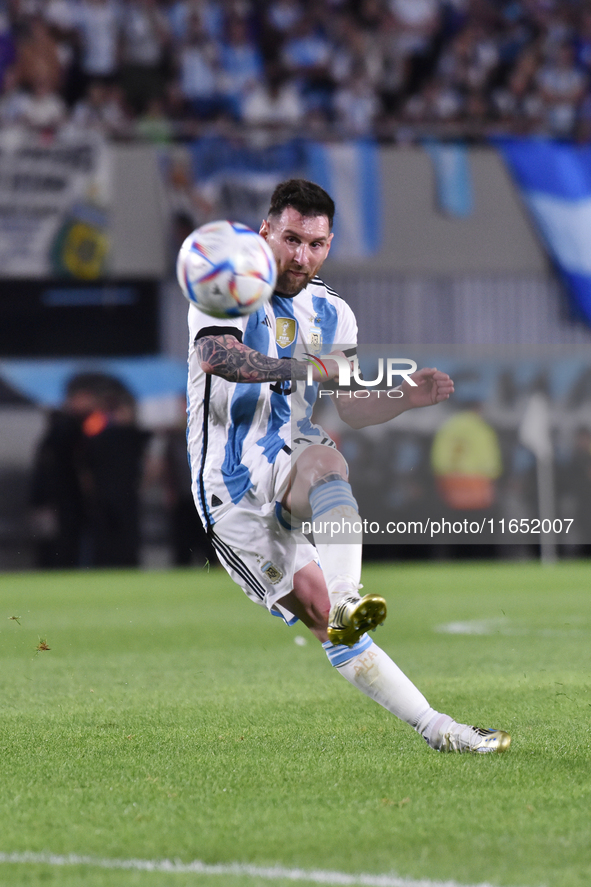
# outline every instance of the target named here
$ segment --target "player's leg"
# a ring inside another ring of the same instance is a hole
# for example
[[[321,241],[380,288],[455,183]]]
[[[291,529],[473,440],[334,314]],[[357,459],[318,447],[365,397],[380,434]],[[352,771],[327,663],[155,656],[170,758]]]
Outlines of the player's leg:
[[[416,730],[432,748],[443,751],[476,751],[481,752],[504,751],[510,743],[509,735],[501,731],[486,731],[456,722],[451,717],[432,708],[424,696],[384,651],[365,633],[352,646],[331,643],[327,634],[327,619],[329,608],[328,590],[322,572],[313,561],[295,573],[293,591],[278,601],[284,608],[298,617],[321,642],[330,662],[348,682]]]
[[[329,623],[329,637],[334,641],[353,644],[366,631],[374,628],[383,622],[386,616],[386,602],[381,596],[373,595],[359,596],[362,552],[362,526],[356,503],[347,478],[347,466],[343,457],[334,447],[323,445],[310,445],[300,453],[293,468],[288,491],[284,497],[283,504],[290,514],[300,519],[311,518],[315,545],[327,585],[331,609]]]
[[[322,571],[316,562],[312,561],[295,573],[293,581],[294,589],[287,595],[280,599],[279,603],[301,621],[322,644],[328,640],[327,630],[330,605],[328,592]]]
[[[430,707],[426,699],[383,650],[365,633],[352,645],[336,644],[329,640],[327,626],[329,607],[329,595],[323,572],[313,561],[295,573],[293,591],[279,601],[281,605],[298,617],[321,642],[331,664],[355,687],[424,735],[424,731],[438,713]]]

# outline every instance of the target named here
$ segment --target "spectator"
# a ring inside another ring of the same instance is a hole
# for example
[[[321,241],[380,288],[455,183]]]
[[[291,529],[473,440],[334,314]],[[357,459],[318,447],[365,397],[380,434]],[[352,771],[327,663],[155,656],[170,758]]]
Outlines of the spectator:
[[[61,87],[61,94],[69,108],[84,94],[85,84],[80,65],[80,51],[76,12],[78,6],[71,0],[50,0],[41,8],[42,14],[50,29],[52,35],[56,42],[63,73]]]
[[[552,135],[565,136],[572,135],[577,117],[577,108],[583,97],[589,80],[582,71],[576,67],[574,49],[570,43],[562,43],[554,50],[552,59],[539,70],[536,79],[544,109],[545,124],[547,129]]]
[[[20,124],[23,119],[24,106],[26,102],[26,93],[20,88],[16,68],[12,67],[5,70],[0,98],[0,129],[5,133],[11,128]]]
[[[408,69],[407,82],[408,91],[412,93],[433,73],[433,67],[437,57],[436,37],[442,25],[441,6],[439,0],[389,0],[390,9],[394,17],[396,27],[399,32],[397,43],[398,52],[407,62]]]
[[[114,0],[81,0],[76,17],[81,46],[81,69],[85,79],[94,81],[101,79],[111,83],[118,71],[118,47],[120,16],[120,8]]]
[[[166,11],[172,38],[177,46],[185,42],[188,36],[190,21],[193,16],[198,16],[204,32],[208,38],[217,41],[222,39],[224,27],[224,7],[216,0],[173,0],[172,4],[168,6]]]
[[[479,556],[491,557],[496,551],[489,546],[493,536],[488,537],[491,525],[485,522],[496,519],[499,513],[497,485],[503,471],[501,448],[497,432],[481,417],[481,404],[476,402],[466,402],[465,409],[452,416],[441,425],[434,436],[431,452],[431,465],[440,502],[439,508],[442,519],[451,523],[476,520],[483,529],[472,545],[450,545],[448,555],[463,557]]]
[[[304,17],[304,10],[300,0],[275,0],[269,4],[266,15],[268,22],[273,30],[284,36],[292,32]]]
[[[457,122],[461,117],[464,107],[463,95],[451,85],[435,78],[427,82],[418,93],[407,100],[402,110],[402,120],[409,124],[439,124],[446,125]]]
[[[317,29],[311,17],[305,15],[296,25],[284,44],[281,56],[282,63],[295,80],[308,111],[319,110],[327,115],[331,112],[330,104],[332,88],[332,81],[329,75],[331,47],[327,37]]]
[[[180,92],[196,116],[201,119],[211,119],[227,109],[218,88],[219,78],[219,48],[207,34],[198,13],[193,12],[189,20],[186,40],[181,48],[179,62],[179,82]]]
[[[541,128],[543,119],[543,107],[541,98],[535,86],[535,78],[538,67],[538,53],[536,47],[528,47],[520,56],[509,78],[507,85],[492,91],[492,104],[495,109],[504,131],[519,134],[527,134]]]
[[[0,10],[0,90],[3,86],[6,71],[13,66],[16,56],[16,47],[8,16],[5,11]]]
[[[302,121],[304,114],[304,107],[298,91],[293,81],[289,79],[286,71],[279,64],[270,64],[266,70],[266,76],[257,83],[245,98],[242,108],[242,119],[245,124],[254,127],[262,127],[272,131],[279,132],[286,128],[294,128]]]
[[[60,128],[66,121],[67,110],[65,103],[59,94],[53,87],[51,77],[42,74],[40,69],[30,91],[24,94],[21,99],[18,122],[22,123],[32,130],[48,132],[53,132]]]
[[[148,102],[145,112],[138,117],[135,124],[135,132],[136,136],[143,140],[156,144],[169,144],[173,139],[174,132],[172,123],[165,113],[165,104],[163,100],[160,96],[153,96]]]
[[[137,428],[134,399],[130,392],[119,380],[106,377],[104,386],[97,392],[97,409],[86,418],[83,425],[86,464],[87,468],[86,493],[89,517],[89,561],[93,567],[134,567],[140,564],[140,520],[139,507],[144,457],[149,434]]]
[[[363,65],[359,63],[354,69],[349,80],[338,89],[334,98],[334,107],[336,114],[337,128],[343,136],[356,138],[371,136],[380,106],[378,98],[370,80]]]
[[[369,37],[375,39],[378,35],[383,26],[385,17],[385,11],[379,0],[361,0],[355,13],[357,24],[361,31]]]
[[[157,0],[127,0],[123,7],[121,26],[121,83],[126,101],[136,114],[144,112],[150,98],[163,96],[167,70],[167,63],[170,46],[170,33],[167,19],[158,7]]]
[[[385,16],[382,30],[378,37],[382,52],[382,73],[379,85],[383,106],[388,115],[396,113],[403,101],[407,98],[406,91],[409,69],[409,62],[401,36],[400,30],[394,17],[390,14]]]
[[[263,60],[258,50],[249,39],[245,19],[233,16],[228,22],[226,39],[222,43],[220,50],[220,90],[227,106],[232,112],[233,117],[237,120],[241,119],[243,102],[250,91],[260,79],[263,71]]]
[[[38,447],[33,466],[31,487],[32,529],[36,544],[36,566],[44,568],[78,567],[84,565],[87,536],[88,514],[83,491],[83,480],[85,473],[83,422],[98,406],[96,390],[103,380],[99,374],[82,373],[74,376],[68,382],[64,401],[60,408],[50,413],[47,429]]]
[[[49,92],[53,93],[59,90],[63,82],[63,71],[57,43],[53,37],[48,25],[41,16],[36,15],[24,22],[24,30],[17,43],[16,70],[19,83],[25,88],[34,89],[39,83],[43,83]]]
[[[591,72],[591,9],[582,9],[580,23],[575,44],[576,48],[576,60],[579,67],[588,73]]]
[[[460,90],[485,90],[492,72],[499,63],[499,52],[495,40],[487,34],[481,26],[476,23],[463,29],[452,42],[448,50],[443,53],[438,64],[438,73]]]
[[[100,79],[90,82],[86,96],[75,104],[70,119],[71,127],[75,130],[93,130],[108,136],[117,136],[125,134],[128,129],[128,121],[123,108],[120,93],[117,87],[104,80]]]
[[[363,72],[374,90],[382,77],[384,64],[382,48],[380,42],[372,32],[360,28],[352,17],[348,15],[337,16],[337,25],[334,29],[332,37],[334,46],[330,63],[330,76],[337,86],[342,85],[352,77],[355,69]]]
[[[441,499],[450,509],[466,511],[489,509],[495,503],[495,482],[502,473],[501,453],[496,431],[481,417],[479,405],[475,404],[449,418],[436,433],[431,453],[431,464]]]

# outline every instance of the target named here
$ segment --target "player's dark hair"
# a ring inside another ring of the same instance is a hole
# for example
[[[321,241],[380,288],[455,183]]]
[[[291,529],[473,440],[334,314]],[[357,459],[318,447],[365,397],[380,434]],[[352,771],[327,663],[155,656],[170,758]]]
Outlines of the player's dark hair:
[[[298,211],[302,216],[327,216],[329,223],[329,227],[332,228],[335,211],[335,206],[334,202],[328,193],[318,185],[305,179],[290,179],[277,185],[272,195],[268,215],[279,217],[287,207],[291,207]]]

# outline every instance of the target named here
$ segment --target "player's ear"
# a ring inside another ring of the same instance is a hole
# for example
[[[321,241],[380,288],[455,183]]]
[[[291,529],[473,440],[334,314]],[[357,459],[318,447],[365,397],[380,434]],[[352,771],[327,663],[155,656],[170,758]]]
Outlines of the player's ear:
[[[259,235],[266,240],[268,239],[269,229],[269,224],[267,219],[263,219],[259,231]]]
[[[334,232],[331,232],[328,238],[327,239],[327,256],[330,249],[330,247],[334,236]]]

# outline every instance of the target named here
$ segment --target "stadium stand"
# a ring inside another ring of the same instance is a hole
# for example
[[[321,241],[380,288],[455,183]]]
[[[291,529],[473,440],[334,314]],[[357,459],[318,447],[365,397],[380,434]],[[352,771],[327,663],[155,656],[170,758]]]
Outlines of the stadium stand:
[[[296,132],[304,119],[314,137],[376,136],[381,142],[408,143],[430,136],[479,140],[498,134],[532,134],[585,139],[589,131],[589,76],[591,68],[591,14],[583,0],[285,0],[125,0],[7,0],[0,9],[0,124],[43,130],[91,125],[113,137],[168,141],[245,127]]]

